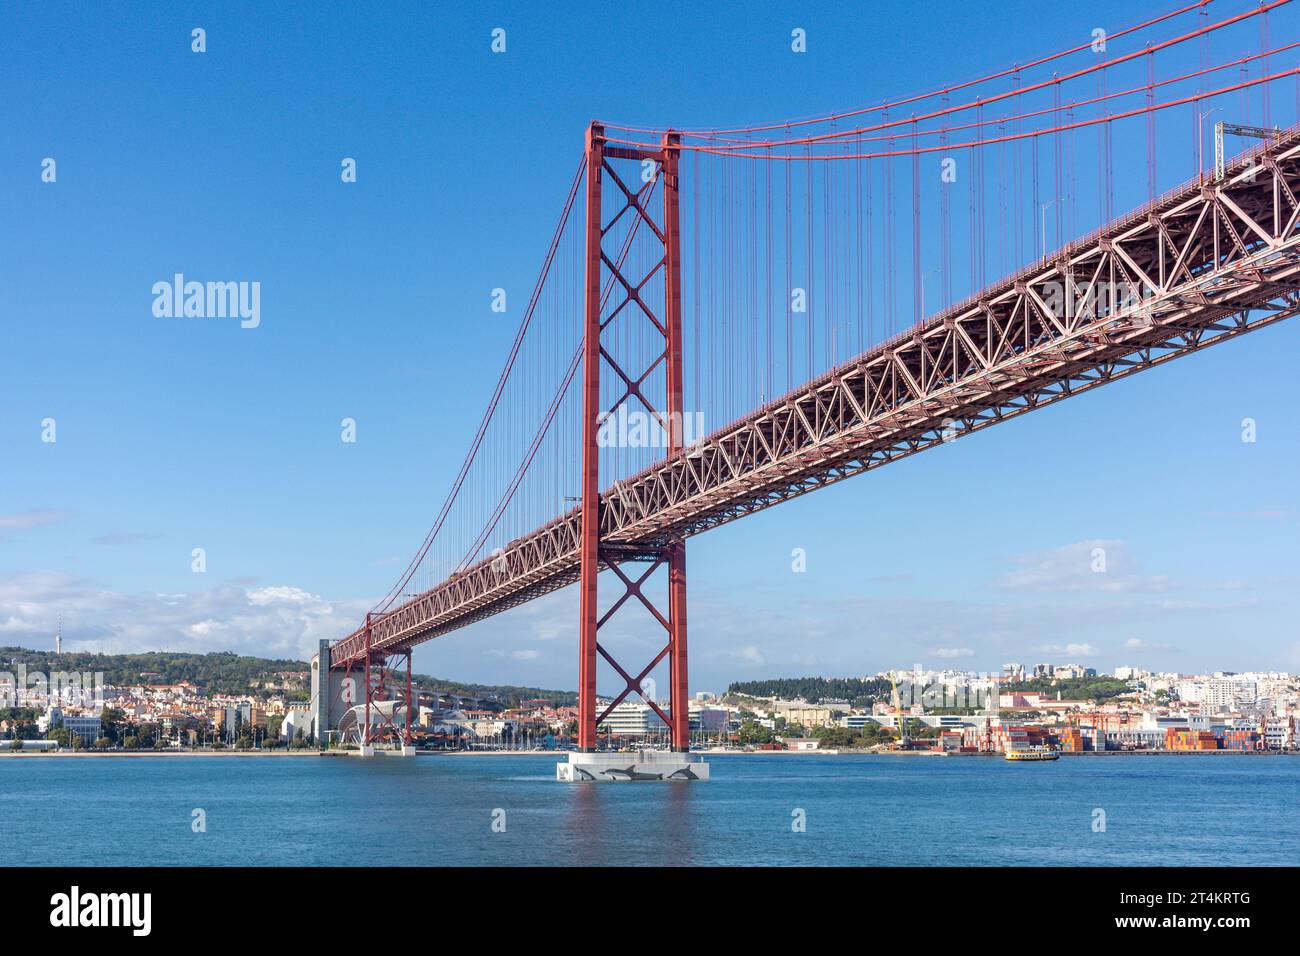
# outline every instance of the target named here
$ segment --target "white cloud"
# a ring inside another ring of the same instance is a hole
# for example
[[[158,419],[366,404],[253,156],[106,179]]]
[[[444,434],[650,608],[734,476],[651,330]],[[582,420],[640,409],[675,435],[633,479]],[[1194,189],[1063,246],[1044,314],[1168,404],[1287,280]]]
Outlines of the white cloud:
[[[0,514],[0,538],[4,538],[12,532],[37,529],[57,523],[71,516],[69,512],[52,510],[30,510],[25,512]]]
[[[964,647],[951,647],[949,648],[940,648],[933,651],[932,655],[939,658],[958,658],[975,656],[972,649]]]
[[[569,596],[562,591],[534,601],[520,608],[518,614],[519,622],[533,640],[548,641],[571,637],[576,638],[577,624]]]
[[[1167,642],[1150,642],[1135,638],[1130,638],[1125,643],[1126,648],[1132,650],[1137,650],[1141,649],[1159,651],[1167,651],[1174,650],[1174,646]]]
[[[1174,587],[1168,577],[1139,575],[1128,551],[1126,542],[1119,539],[1089,539],[1056,548],[1019,556],[1012,560],[1018,567],[992,582],[997,589],[1037,592],[1065,592],[1144,593],[1169,591]]]
[[[60,572],[42,571],[16,575],[0,582],[0,629],[15,643],[48,648],[62,614],[65,647],[71,650],[96,650],[116,653],[155,650],[208,652],[221,649],[258,656],[284,656],[304,660],[314,653],[321,639],[338,639],[352,630],[369,605],[363,601],[329,601],[294,586],[282,585],[249,589],[227,584],[188,594],[129,594],[101,589],[95,583]]]
[[[251,590],[247,592],[250,602],[258,606],[268,606],[278,604],[301,605],[314,605],[320,603],[320,598],[296,587],[286,586],[268,586]]]
[[[724,659],[743,666],[756,667],[766,664],[766,657],[758,646],[750,644],[743,646],[715,651],[712,656]]]
[[[1091,644],[1079,642],[1080,643],[1068,643],[1064,646],[1053,644],[1043,646],[1041,650],[1051,653],[1064,654],[1074,658],[1094,657],[1099,653],[1096,647]]]
[[[124,531],[126,532],[115,532],[99,536],[92,539],[93,544],[113,547],[145,541],[161,539],[161,535],[149,533]]]
[[[536,660],[541,657],[540,652],[532,649],[512,650],[497,648],[492,648],[485,652],[488,656],[522,662]]]

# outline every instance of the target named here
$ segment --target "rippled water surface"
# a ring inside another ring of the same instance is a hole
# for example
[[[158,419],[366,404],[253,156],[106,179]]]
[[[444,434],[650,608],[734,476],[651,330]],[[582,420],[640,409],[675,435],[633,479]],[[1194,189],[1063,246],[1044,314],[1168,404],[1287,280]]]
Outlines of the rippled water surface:
[[[1300,757],[1132,756],[1067,758],[1044,764],[1013,764],[999,759],[812,755],[711,757],[712,780],[700,783],[567,785],[554,782],[554,756],[425,756],[409,759],[230,757],[0,758],[0,860],[9,865],[59,865],[580,864],[827,864],[1292,865],[1300,861]],[[206,811],[206,833],[190,829],[196,807]],[[1105,833],[1092,828],[1098,807],[1105,812]],[[505,833],[491,826],[504,810]],[[803,818],[805,833],[791,828]]]

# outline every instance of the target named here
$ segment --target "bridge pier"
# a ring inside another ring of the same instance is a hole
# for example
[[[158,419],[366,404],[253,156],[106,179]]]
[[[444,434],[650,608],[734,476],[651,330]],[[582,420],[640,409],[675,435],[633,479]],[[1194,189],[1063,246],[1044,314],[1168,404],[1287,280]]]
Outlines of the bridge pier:
[[[366,643],[361,655],[332,660],[329,642],[322,641],[317,655],[312,662],[312,690],[313,730],[318,746],[323,749],[334,743],[355,745],[359,754],[364,757],[380,754],[415,755],[410,730],[416,709],[411,682],[411,648],[372,649],[370,641],[370,618],[368,614],[366,626]],[[404,680],[400,669],[405,666]]]
[[[391,748],[378,748],[373,745],[363,745],[358,748],[358,755],[364,758],[369,758],[377,756],[393,756],[410,757],[416,755],[416,748],[411,745],[404,744]]]
[[[682,753],[648,750],[643,750],[633,753],[604,752],[596,753],[570,753],[566,762],[557,763],[556,780],[562,782],[685,782],[709,779],[709,766],[705,762]]]

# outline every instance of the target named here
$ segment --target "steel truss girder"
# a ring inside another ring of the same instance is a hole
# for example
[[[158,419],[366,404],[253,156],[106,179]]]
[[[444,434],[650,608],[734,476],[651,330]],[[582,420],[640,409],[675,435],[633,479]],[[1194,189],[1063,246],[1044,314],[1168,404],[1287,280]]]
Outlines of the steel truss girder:
[[[1294,127],[1235,161],[1221,180],[1193,181],[918,326],[880,345],[601,494],[601,545],[662,546],[939,444],[1293,316],[1300,311],[1300,136]],[[495,559],[482,561],[385,615],[373,623],[376,646],[409,645],[436,637],[570,584],[578,577],[579,508],[514,541]],[[1094,282],[1137,284],[1134,300],[1118,303],[1074,294]],[[364,650],[361,630],[333,645],[331,660],[346,661]],[[1064,309],[1052,307],[1058,288],[1064,290]]]

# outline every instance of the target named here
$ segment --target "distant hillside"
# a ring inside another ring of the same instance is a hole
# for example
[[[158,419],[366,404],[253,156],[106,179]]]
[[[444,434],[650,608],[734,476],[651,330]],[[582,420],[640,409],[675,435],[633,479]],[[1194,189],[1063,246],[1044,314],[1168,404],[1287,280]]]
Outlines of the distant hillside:
[[[173,652],[154,652],[134,654],[107,654],[87,652],[56,653],[46,650],[34,650],[16,647],[0,647],[0,667],[10,668],[22,663],[30,671],[50,672],[57,671],[103,672],[105,683],[115,685],[148,683],[171,684],[187,681],[200,685],[209,693],[247,694],[252,682],[264,680],[279,672],[305,672],[309,670],[308,662],[288,659],[270,659],[219,652],[204,654]],[[414,673],[411,680],[419,689],[494,699],[508,707],[523,699],[545,699],[558,706],[576,705],[577,692],[517,686],[465,683]],[[303,696],[305,691],[289,696]]]
[[[1054,698],[1059,694],[1065,700],[1092,700],[1099,703],[1109,698],[1131,692],[1127,682],[1102,676],[1081,678],[1034,678],[1018,683],[1006,683],[1000,688],[1003,693],[1019,692],[1026,693],[1040,693],[1050,698]]]
[[[788,700],[800,698],[812,703],[817,703],[823,700],[841,700],[848,701],[856,706],[864,706],[878,699],[888,699],[890,692],[890,682],[883,679],[801,677],[740,682],[731,683],[726,693],[765,698],[778,698]]]
[[[467,684],[421,674],[412,674],[412,681],[418,688],[478,698],[494,699],[507,707],[515,706],[521,700],[546,700],[554,707],[577,706],[578,692],[508,685]]]
[[[30,671],[51,672],[56,671],[103,672],[105,683],[112,685],[139,684],[171,684],[187,681],[201,685],[210,693],[247,693],[251,682],[284,671],[308,671],[309,665],[301,661],[286,659],[269,659],[236,655],[230,651],[199,654],[172,652],[155,652],[132,654],[107,654],[91,652],[70,652],[58,654],[48,650],[32,650],[16,647],[1,647],[0,658],[9,669],[21,663]]]

